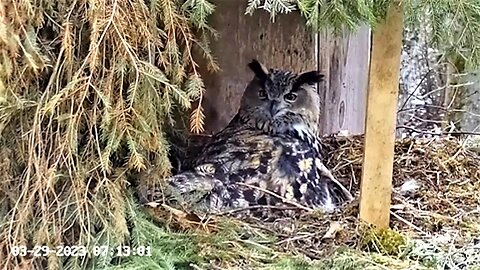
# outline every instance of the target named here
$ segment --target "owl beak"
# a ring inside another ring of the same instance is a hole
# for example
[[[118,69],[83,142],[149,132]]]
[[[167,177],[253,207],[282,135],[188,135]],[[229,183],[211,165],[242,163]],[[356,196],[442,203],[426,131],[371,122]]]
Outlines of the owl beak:
[[[280,104],[279,102],[275,101],[271,101],[270,106],[270,112],[272,117],[276,115],[280,110],[279,106]]]

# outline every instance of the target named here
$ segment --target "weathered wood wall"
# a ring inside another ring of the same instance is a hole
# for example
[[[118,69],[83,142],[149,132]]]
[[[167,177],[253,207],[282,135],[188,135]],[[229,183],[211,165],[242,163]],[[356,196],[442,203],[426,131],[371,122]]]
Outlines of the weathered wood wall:
[[[368,73],[369,45],[370,41],[368,28],[362,28],[356,35],[346,34],[342,37],[334,37],[330,34],[317,35],[305,27],[304,19],[297,13],[279,15],[273,24],[268,13],[261,11],[256,11],[253,16],[245,15],[247,1],[243,0],[224,1],[218,0],[213,2],[217,5],[216,10],[210,21],[211,25],[219,32],[220,38],[211,44],[212,50],[222,70],[213,74],[207,72],[205,68],[201,68],[207,91],[203,104],[206,116],[206,133],[213,133],[218,131],[226,125],[237,111],[241,96],[246,86],[253,76],[247,65],[253,57],[259,60],[269,67],[285,68],[298,72],[318,69],[326,75],[326,81],[320,85],[323,92],[321,123],[320,129],[323,134],[333,133],[341,130],[348,130],[353,133],[363,134],[365,104]]]
[[[319,35],[318,49],[319,65],[319,69],[326,74],[327,81],[320,86],[324,97],[323,99],[320,132],[324,134],[329,134],[344,130],[348,131],[352,134],[363,134],[364,128],[366,100],[366,96],[368,84],[368,78],[370,51],[370,30],[366,27],[362,27],[355,33],[345,33],[340,37],[336,37],[329,33],[323,33]]]

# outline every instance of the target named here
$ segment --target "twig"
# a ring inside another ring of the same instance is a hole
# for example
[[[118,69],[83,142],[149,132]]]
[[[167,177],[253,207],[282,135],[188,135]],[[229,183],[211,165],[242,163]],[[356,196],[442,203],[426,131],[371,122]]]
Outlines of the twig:
[[[261,248],[265,250],[268,250],[269,251],[273,249],[269,247],[256,242],[250,240],[238,239],[236,241],[247,244],[253,245],[257,247]]]
[[[402,111],[411,97],[412,97],[419,88],[420,86],[423,82],[430,74],[433,70],[431,68],[422,78],[420,82],[419,82],[414,90],[414,91],[411,92],[404,102],[401,107],[397,112],[398,113],[402,112]]]
[[[310,212],[314,210],[313,209],[302,205],[298,203],[291,201],[275,193],[265,189],[255,186],[243,183],[237,183],[240,185],[247,186],[245,187],[253,188],[268,194],[274,197],[281,199],[283,203],[285,203],[293,205],[299,208]]]
[[[268,228],[269,227],[258,225],[263,223],[262,222],[262,221],[258,219],[254,219],[255,223],[254,225],[253,220],[250,220],[246,222],[241,221],[242,224],[245,224],[252,228],[266,231],[272,234],[279,236],[286,237],[286,235],[275,231],[275,230]]]
[[[279,245],[286,242],[298,240],[309,237],[315,235],[314,233],[308,233],[303,235],[302,235],[289,238],[282,240],[278,242],[277,241],[277,245]]]
[[[428,131],[424,131],[408,126],[403,125],[399,125],[395,128],[400,129],[406,129],[422,134],[427,134],[440,136],[445,135],[480,135],[480,132],[473,132],[463,131],[449,132],[445,132],[437,133]]]
[[[269,205],[253,205],[255,206],[251,206],[242,208],[234,209],[222,212],[216,215],[227,215],[232,214],[238,212],[246,211],[251,210],[262,208],[268,209],[285,210],[292,210],[299,209],[299,207],[288,207]]]
[[[408,225],[416,230],[420,232],[426,236],[429,236],[429,234],[425,232],[420,228],[412,223],[403,218],[392,211],[390,211],[391,215],[393,216],[407,225]]]

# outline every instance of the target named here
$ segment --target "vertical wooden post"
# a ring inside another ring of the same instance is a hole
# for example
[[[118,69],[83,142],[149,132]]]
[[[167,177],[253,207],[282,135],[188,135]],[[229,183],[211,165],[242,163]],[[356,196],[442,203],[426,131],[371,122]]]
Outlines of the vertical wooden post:
[[[386,20],[372,32],[372,50],[371,55],[369,85],[367,97],[367,109],[365,121],[365,141],[360,200],[360,218],[378,228],[385,228],[389,226],[394,150],[397,103],[398,97],[400,59],[402,43],[403,23],[403,13],[402,6],[393,1],[388,11]]]

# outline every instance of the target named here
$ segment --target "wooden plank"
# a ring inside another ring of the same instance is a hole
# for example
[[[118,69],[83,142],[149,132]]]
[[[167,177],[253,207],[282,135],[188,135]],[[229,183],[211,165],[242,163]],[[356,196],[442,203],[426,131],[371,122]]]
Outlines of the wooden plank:
[[[402,45],[403,15],[403,9],[397,4],[392,4],[388,11],[386,21],[377,27],[372,34],[372,52],[368,93],[367,98],[367,107],[365,127],[365,143],[360,200],[360,218],[380,228],[389,227],[391,197],[395,134],[396,117],[401,49]]]
[[[366,101],[368,82],[368,71],[370,55],[370,29],[366,26],[362,26],[354,33],[345,32],[342,36],[336,37],[329,33],[325,32],[319,35],[319,58],[320,70],[326,74],[326,82],[320,85],[320,91],[322,95],[322,109],[319,128],[320,134],[330,134],[345,130],[352,134],[363,134],[364,130]]]

